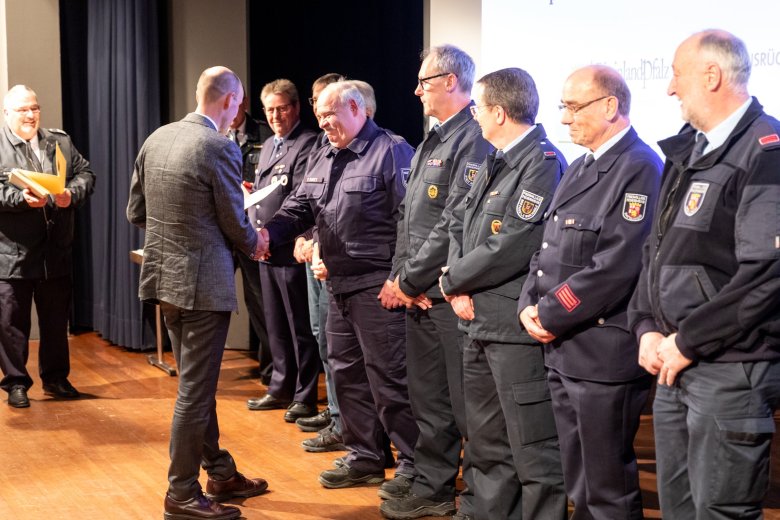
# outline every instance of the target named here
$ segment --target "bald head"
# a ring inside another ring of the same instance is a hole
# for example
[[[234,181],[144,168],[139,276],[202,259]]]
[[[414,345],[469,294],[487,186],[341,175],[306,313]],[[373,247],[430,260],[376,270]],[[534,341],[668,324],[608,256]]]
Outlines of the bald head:
[[[240,80],[234,72],[227,68],[222,66],[216,66],[204,70],[199,79],[196,90],[196,99],[199,104],[211,104],[216,102],[228,93],[243,94]]]
[[[624,79],[619,72],[612,68],[604,65],[591,65],[577,70],[570,77],[578,76],[580,81],[585,81],[590,83],[594,93],[598,93],[602,96],[613,96],[617,99],[618,105],[618,113],[624,117],[628,117],[630,111],[631,97],[630,91]]]
[[[216,66],[207,69],[202,73],[198,81],[196,92],[197,107],[196,112],[207,116],[215,122],[219,132],[225,134],[228,130],[237,113],[244,94],[241,81],[234,72],[224,66]]]

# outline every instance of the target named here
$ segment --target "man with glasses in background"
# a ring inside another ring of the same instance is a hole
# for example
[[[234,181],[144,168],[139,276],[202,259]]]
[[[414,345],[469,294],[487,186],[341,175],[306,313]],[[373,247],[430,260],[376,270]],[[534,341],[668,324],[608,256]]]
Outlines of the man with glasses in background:
[[[562,123],[568,126],[572,141],[589,150],[567,169],[548,209],[541,250],[534,254],[519,302],[520,318],[528,333],[543,344],[556,425],[559,436],[566,492],[574,504],[574,518],[639,519],[643,516],[636,457],[632,445],[652,381],[637,362],[638,345],[628,329],[627,306],[641,268],[642,246],[648,234],[660,182],[661,161],[652,149],[640,140],[629,121],[630,91],[618,72],[608,67],[595,65],[576,70],[565,82],[561,101]]]
[[[305,266],[297,261],[293,254],[295,244],[293,239],[274,243],[269,255],[259,265],[263,305],[274,369],[266,395],[260,398],[247,400],[249,410],[267,410],[285,408],[284,421],[291,422],[317,414],[317,387],[320,365],[317,343],[311,331],[307,299],[303,297],[307,292]],[[262,227],[278,210],[290,194],[295,193],[305,174],[311,149],[317,135],[300,124],[300,107],[297,87],[288,79],[279,79],[265,85],[261,92],[261,99],[268,122],[274,133],[264,144],[258,159],[253,189],[257,190],[273,185],[277,186],[265,199],[248,209],[250,220],[256,228]]]
[[[421,99],[424,115],[436,118],[438,122],[417,149],[408,174],[406,195],[401,206],[393,280],[386,283],[406,305],[407,365],[410,401],[420,432],[415,449],[416,479],[402,474],[380,486],[379,496],[390,500],[380,506],[381,513],[390,518],[412,518],[450,515],[455,512],[455,483],[459,468],[461,448],[467,436],[463,392],[463,333],[459,331],[457,317],[438,289],[438,281],[450,247],[448,229],[452,210],[463,198],[473,183],[474,176],[492,147],[482,136],[479,126],[471,115],[471,92],[474,76],[474,62],[467,53],[452,45],[443,45],[424,51],[415,94]],[[461,495],[460,515],[466,517],[472,513],[471,494],[472,488],[468,442],[464,450],[463,475],[467,492]]]
[[[35,92],[27,86],[15,85],[5,96],[3,105],[6,124],[0,139],[0,244],[0,366],[4,376],[0,385],[9,394],[8,405],[17,408],[26,408],[30,405],[27,393],[33,382],[26,368],[28,356],[32,300],[36,305],[40,327],[39,369],[44,394],[60,398],[77,398],[80,394],[69,381],[68,321],[72,294],[72,252],[75,210],[84,204],[93,190],[95,177],[87,160],[79,154],[68,135],[60,129],[40,129],[40,106]],[[12,168],[56,174],[55,145],[60,147],[66,161],[65,190],[60,194],[38,197],[28,189],[21,190],[9,183],[8,174]]]

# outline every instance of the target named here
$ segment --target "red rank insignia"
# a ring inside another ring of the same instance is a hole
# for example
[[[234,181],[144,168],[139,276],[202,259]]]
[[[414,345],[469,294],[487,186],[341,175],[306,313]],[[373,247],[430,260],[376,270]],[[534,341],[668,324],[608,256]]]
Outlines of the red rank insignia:
[[[758,139],[759,143],[763,146],[767,145],[768,144],[775,143],[780,141],[780,136],[777,135],[779,134],[769,134],[771,135],[764,136]]]
[[[571,312],[575,309],[580,305],[581,301],[572,291],[568,284],[564,284],[554,293],[556,297],[561,304],[567,311],[567,312]]]

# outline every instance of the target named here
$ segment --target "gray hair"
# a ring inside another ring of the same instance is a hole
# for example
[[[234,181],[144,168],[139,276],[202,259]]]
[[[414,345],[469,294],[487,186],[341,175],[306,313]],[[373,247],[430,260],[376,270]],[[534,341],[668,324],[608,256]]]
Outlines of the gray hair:
[[[3,104],[4,108],[9,108],[9,100],[13,97],[22,93],[27,93],[31,94],[37,98],[37,94],[29,87],[25,85],[21,84],[17,84],[10,88],[7,92],[4,97]]]
[[[360,91],[365,103],[366,116],[372,119],[375,117],[377,106],[375,93],[373,87],[367,82],[360,80],[345,80],[345,82],[351,84]]]
[[[746,89],[751,73],[751,59],[744,42],[732,34],[721,30],[707,30],[700,33],[701,37],[698,43],[698,50],[709,57],[718,64],[723,73],[723,78],[726,84],[739,90]]]
[[[593,81],[596,87],[602,90],[604,95],[613,96],[618,99],[618,113],[624,117],[628,117],[630,111],[631,99],[631,93],[622,75],[615,70],[607,66],[597,65],[593,67]]]
[[[332,93],[336,95],[340,105],[344,106],[348,105],[350,101],[354,101],[360,110],[365,113],[366,109],[366,102],[360,90],[356,87],[352,81],[341,81],[333,83],[324,88],[320,95],[320,99],[326,94]]]
[[[457,47],[449,44],[432,47],[422,52],[421,57],[424,60],[427,56],[432,56],[432,61],[436,70],[441,73],[453,73],[458,79],[458,86],[462,93],[470,94],[474,81],[475,69],[475,65],[472,59],[468,54]]]
[[[299,100],[299,97],[297,89],[293,82],[287,79],[277,79],[266,84],[261,91],[261,102],[263,102],[264,98],[273,94],[286,95],[292,104],[298,104]]]
[[[486,105],[501,106],[511,120],[521,123],[534,124],[539,106],[539,97],[534,80],[527,72],[519,68],[505,68],[487,74],[478,80],[479,84],[483,86],[483,100]]]

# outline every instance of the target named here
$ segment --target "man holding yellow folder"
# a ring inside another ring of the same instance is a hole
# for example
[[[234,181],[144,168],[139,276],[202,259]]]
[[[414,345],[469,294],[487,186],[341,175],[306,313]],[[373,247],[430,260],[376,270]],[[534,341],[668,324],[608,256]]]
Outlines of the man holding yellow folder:
[[[67,331],[72,289],[71,273],[74,220],[75,210],[84,203],[93,190],[95,177],[87,160],[82,157],[73,145],[69,136],[61,130],[40,128],[40,107],[35,92],[27,86],[17,85],[9,90],[2,102],[6,125],[0,132],[0,367],[3,373],[0,387],[9,394],[8,405],[17,408],[25,408],[30,405],[27,392],[33,382],[26,368],[31,320],[32,301],[36,304],[40,329],[39,370],[45,394],[60,398],[78,398],[80,393],[68,382],[69,360]],[[22,188],[9,180],[13,169],[23,170],[23,174],[44,186],[52,195],[38,196],[29,188]]]

